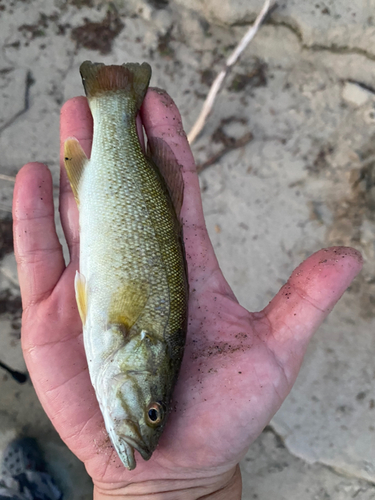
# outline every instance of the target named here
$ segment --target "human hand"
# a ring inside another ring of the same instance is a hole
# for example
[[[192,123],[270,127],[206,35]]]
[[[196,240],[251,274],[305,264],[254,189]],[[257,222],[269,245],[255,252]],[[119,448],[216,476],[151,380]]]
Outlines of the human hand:
[[[124,468],[110,443],[89,377],[82,339],[82,328],[75,301],[74,277],[79,265],[78,209],[63,167],[61,172],[60,215],[70,254],[70,263],[65,267],[61,246],[56,235],[51,176],[46,166],[35,163],[26,165],[17,176],[13,205],[15,250],[23,303],[22,344],[25,360],[37,394],[48,416],[67,445],[85,464],[95,486],[95,498],[147,497],[168,499],[219,498],[231,499],[240,498],[240,477],[237,464],[285,399],[297,376],[308,341],[361,268],[361,257],[354,249],[339,247],[323,250],[313,255],[296,269],[287,283],[263,311],[251,314],[239,305],[220,270],[204,224],[198,177],[177,109],[165,93],[150,89],[142,106],[141,118],[148,136],[160,137],[168,143],[182,166],[185,186],[182,214],[190,286],[189,325],[185,353],[180,375],[174,394],[173,410],[157,448],[147,463],[138,456],[136,469],[130,472]],[[92,122],[86,99],[81,97],[66,102],[61,113],[61,144],[68,137],[76,137],[89,157],[92,135]]]

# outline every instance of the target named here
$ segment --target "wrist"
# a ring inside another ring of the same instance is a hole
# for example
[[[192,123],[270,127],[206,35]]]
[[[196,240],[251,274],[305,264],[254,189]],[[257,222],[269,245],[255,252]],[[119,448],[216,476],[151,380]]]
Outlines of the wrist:
[[[239,464],[233,469],[216,477],[182,480],[184,479],[153,480],[137,483],[130,483],[121,488],[109,489],[109,485],[105,486],[94,485],[94,500],[183,500],[241,500],[242,484]]]

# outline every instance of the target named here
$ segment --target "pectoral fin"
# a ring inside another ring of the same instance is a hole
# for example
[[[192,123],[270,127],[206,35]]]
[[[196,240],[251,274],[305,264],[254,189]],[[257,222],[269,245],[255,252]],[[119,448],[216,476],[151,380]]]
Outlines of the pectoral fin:
[[[84,276],[76,270],[75,282],[75,286],[76,300],[78,308],[79,313],[82,321],[82,324],[85,325],[87,314],[87,291],[86,280]]]
[[[145,283],[133,281],[129,281],[116,291],[113,295],[110,306],[108,319],[109,323],[114,324],[122,325],[127,333],[136,322],[146,305],[149,295],[148,285]]]
[[[67,173],[72,189],[75,199],[79,205],[78,189],[81,177],[85,167],[89,160],[88,159],[77,139],[73,138],[68,138],[64,144],[64,162]]]

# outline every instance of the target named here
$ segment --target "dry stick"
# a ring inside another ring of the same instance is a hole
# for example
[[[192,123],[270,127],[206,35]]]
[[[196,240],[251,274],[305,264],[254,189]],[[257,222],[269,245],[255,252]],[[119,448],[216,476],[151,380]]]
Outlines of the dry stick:
[[[0,133],[1,133],[7,128],[15,122],[17,118],[18,118],[29,110],[30,104],[29,93],[30,95],[30,88],[34,83],[33,75],[32,75],[31,71],[28,71],[26,75],[25,89],[24,102],[24,108],[19,111],[5,123],[4,124],[0,126]]]
[[[241,40],[232,54],[227,60],[224,68],[218,75],[212,85],[204,103],[200,114],[194,125],[188,135],[188,140],[190,144],[192,144],[205,125],[208,116],[212,109],[214,101],[229,70],[236,62],[243,51],[254,37],[263,21],[270,9],[271,0],[266,0],[262,9],[254,23],[246,33]]]
[[[17,279],[5,268],[2,268],[1,266],[0,270],[3,275],[14,285],[18,287],[19,287],[19,283]]]
[[[9,176],[4,174],[0,174],[0,179],[2,180],[6,180],[11,182],[15,182],[15,177]]]

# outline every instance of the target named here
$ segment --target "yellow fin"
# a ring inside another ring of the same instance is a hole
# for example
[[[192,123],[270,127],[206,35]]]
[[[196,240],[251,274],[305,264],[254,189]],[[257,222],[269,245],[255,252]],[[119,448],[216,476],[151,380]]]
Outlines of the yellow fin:
[[[79,313],[82,321],[82,324],[85,325],[87,314],[87,291],[86,280],[84,276],[76,270],[75,281],[75,286],[76,300],[78,308]]]
[[[88,161],[88,159],[77,139],[73,138],[68,138],[64,144],[64,162],[67,173],[72,189],[75,199],[79,205],[78,188],[82,173]]]
[[[117,290],[113,295],[109,309],[108,320],[110,324],[117,324],[125,327],[126,332],[128,332],[136,322],[146,305],[149,295],[148,285],[145,283],[130,281]]]

